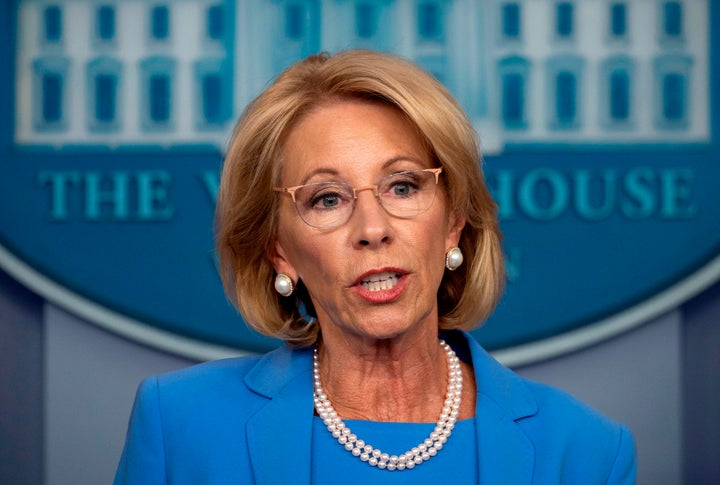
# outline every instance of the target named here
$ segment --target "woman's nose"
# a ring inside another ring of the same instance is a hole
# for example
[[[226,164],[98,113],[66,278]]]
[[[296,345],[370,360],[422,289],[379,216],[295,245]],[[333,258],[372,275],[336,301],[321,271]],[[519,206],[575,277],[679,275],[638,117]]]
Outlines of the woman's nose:
[[[391,237],[391,229],[389,223],[389,216],[378,199],[371,190],[358,192],[350,223],[353,229],[353,244],[357,247],[377,247],[390,241]]]

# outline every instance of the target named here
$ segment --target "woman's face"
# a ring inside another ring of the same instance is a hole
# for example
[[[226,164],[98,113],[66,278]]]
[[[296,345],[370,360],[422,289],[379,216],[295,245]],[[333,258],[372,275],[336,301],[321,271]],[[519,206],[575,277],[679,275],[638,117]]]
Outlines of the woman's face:
[[[290,196],[281,193],[278,233],[273,258],[274,269],[304,283],[311,297],[323,332],[339,330],[362,338],[383,339],[395,337],[414,328],[437,329],[437,291],[443,276],[445,251],[458,243],[464,220],[448,209],[445,195],[439,185],[436,197],[427,211],[413,218],[405,219],[392,216],[385,211],[371,190],[358,191],[353,213],[346,223],[330,229],[320,229],[309,226],[298,216]],[[282,187],[288,187],[318,182],[343,181],[356,188],[374,185],[383,177],[401,171],[434,168],[430,156],[413,127],[395,108],[367,101],[343,100],[324,106],[304,116],[291,131],[283,148]]]

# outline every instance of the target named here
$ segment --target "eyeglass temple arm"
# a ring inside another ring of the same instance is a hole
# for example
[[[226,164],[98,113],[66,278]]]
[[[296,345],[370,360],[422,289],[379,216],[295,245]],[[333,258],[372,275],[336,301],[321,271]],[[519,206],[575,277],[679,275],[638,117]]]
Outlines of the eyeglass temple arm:
[[[296,202],[295,197],[295,192],[301,187],[299,186],[297,187],[290,187],[286,188],[282,187],[274,187],[273,190],[277,192],[286,193],[288,193],[291,197],[294,204]]]

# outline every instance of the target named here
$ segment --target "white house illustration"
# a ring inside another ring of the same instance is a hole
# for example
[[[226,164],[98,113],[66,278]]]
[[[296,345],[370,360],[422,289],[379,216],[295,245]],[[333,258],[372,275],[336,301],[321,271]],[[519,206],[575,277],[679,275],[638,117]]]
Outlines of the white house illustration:
[[[499,152],[508,144],[547,144],[700,143],[709,141],[709,5],[707,0],[664,1],[660,0],[206,0],[22,0],[17,10],[15,141],[18,145],[63,148],[100,149],[144,146],[174,148],[193,146],[224,147],[234,122],[246,104],[289,64],[312,53],[359,47],[395,52],[414,60],[438,77],[460,101],[478,130],[486,152]]]

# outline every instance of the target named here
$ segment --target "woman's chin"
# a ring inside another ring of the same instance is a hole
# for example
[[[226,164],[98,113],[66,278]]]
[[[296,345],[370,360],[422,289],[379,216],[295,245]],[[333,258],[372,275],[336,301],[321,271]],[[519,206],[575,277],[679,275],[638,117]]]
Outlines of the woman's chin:
[[[432,317],[437,314],[437,307],[431,303],[421,306],[416,299],[410,305],[406,299],[397,300],[389,304],[379,305],[369,305],[351,300],[342,306],[347,311],[341,312],[323,312],[320,304],[315,307],[321,309],[319,318],[324,340],[334,335],[339,339],[364,341],[402,339],[410,336],[431,333],[437,334],[437,318]]]
[[[411,335],[419,330],[419,325],[409,325],[406,319],[401,321],[384,321],[371,325],[364,325],[355,329],[356,335],[364,340],[397,340]]]

